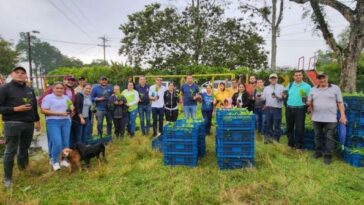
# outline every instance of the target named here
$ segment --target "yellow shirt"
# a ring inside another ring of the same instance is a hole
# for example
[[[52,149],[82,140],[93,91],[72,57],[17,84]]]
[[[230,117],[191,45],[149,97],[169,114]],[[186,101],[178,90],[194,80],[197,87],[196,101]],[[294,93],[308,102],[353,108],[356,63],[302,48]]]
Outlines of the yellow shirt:
[[[214,103],[216,106],[216,108],[220,108],[221,106],[221,104],[223,104],[225,100],[228,100],[230,105],[232,100],[231,101],[232,96],[230,91],[226,89],[224,91],[220,91],[220,89],[216,94],[216,95],[214,99]]]
[[[233,95],[237,92],[238,92],[238,87],[234,89],[233,87],[230,87],[226,89],[230,92],[230,97],[232,98]]]

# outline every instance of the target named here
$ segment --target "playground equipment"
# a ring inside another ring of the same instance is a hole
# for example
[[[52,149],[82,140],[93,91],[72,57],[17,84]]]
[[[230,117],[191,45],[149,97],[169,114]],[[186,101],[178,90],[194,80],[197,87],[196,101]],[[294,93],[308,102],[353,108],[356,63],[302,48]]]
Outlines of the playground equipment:
[[[318,85],[317,74],[316,69],[315,71],[316,66],[317,58],[316,56],[310,57],[309,60],[308,68],[306,71],[304,62],[305,60],[304,56],[301,56],[298,61],[298,65],[297,69],[300,70],[304,70],[305,73],[307,77],[314,86]]]

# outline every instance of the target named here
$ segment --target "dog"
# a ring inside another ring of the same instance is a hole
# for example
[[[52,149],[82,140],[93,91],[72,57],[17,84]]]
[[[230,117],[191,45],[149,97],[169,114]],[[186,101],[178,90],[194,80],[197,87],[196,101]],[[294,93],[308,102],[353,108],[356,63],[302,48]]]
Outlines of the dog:
[[[72,173],[74,170],[79,169],[80,171],[81,167],[81,157],[78,151],[70,149],[71,148],[66,148],[62,150],[61,156],[61,160],[67,160],[70,164],[69,169],[69,173]]]
[[[95,157],[98,159],[100,158],[100,154],[102,154],[104,160],[106,163],[105,152],[105,146],[103,143],[99,143],[94,145],[85,145],[81,143],[76,143],[73,148],[79,152],[81,157],[81,161],[84,161],[88,167],[91,159]]]

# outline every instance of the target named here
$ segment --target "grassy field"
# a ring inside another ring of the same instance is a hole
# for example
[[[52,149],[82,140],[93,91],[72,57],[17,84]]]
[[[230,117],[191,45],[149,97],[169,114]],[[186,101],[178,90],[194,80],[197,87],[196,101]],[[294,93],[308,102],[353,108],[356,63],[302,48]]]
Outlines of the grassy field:
[[[312,152],[305,152],[301,154],[289,149],[285,144],[278,144],[264,145],[261,138],[257,136],[256,147],[256,168],[225,171],[218,170],[214,150],[214,137],[207,137],[207,152],[205,157],[200,160],[197,168],[177,167],[167,167],[163,166],[162,154],[151,149],[151,143],[149,137],[136,136],[132,139],[116,140],[111,144],[107,146],[107,157],[108,163],[99,164],[95,159],[90,169],[70,174],[65,170],[53,172],[48,164],[46,154],[33,155],[28,172],[19,173],[15,168],[14,187],[9,191],[0,190],[0,204],[7,204],[364,204],[364,168],[354,168],[336,158],[332,165],[326,167],[321,160],[315,160],[311,158]]]

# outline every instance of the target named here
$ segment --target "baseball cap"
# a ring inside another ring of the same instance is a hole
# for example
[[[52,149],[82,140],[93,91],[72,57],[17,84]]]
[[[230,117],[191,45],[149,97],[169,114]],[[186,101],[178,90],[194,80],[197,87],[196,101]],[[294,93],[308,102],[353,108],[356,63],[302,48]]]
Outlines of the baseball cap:
[[[269,75],[269,78],[278,78],[277,74],[275,73],[273,73]]]
[[[101,80],[108,80],[106,76],[102,76],[98,79]]]
[[[20,66],[19,66],[17,67],[16,67],[12,70],[13,72],[17,70],[21,70],[25,72],[26,73],[27,72],[25,68]]]

